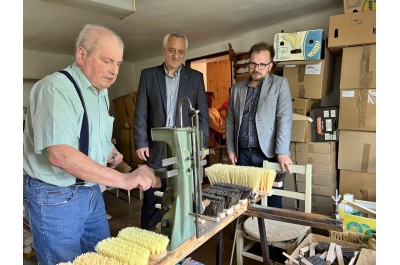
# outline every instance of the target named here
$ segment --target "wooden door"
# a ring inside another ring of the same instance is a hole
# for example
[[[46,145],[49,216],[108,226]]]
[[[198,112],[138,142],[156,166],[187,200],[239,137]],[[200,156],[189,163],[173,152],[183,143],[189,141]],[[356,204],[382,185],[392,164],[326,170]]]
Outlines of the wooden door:
[[[218,107],[221,103],[227,99],[229,95],[228,89],[230,88],[231,84],[231,70],[229,57],[228,59],[224,59],[207,63],[207,91],[211,91],[215,93],[215,98],[214,107]]]

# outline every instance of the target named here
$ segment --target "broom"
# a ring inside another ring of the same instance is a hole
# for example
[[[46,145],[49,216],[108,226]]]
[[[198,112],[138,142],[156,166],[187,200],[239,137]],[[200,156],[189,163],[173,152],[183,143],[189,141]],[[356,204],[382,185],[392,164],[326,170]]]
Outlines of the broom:
[[[275,170],[248,166],[241,166],[221,164],[213,164],[213,165],[204,169],[205,173],[209,180],[211,185],[213,185],[219,182],[229,183],[239,185],[250,187],[252,188],[252,194],[260,191],[267,193],[271,191],[274,180],[275,180],[276,172]]]

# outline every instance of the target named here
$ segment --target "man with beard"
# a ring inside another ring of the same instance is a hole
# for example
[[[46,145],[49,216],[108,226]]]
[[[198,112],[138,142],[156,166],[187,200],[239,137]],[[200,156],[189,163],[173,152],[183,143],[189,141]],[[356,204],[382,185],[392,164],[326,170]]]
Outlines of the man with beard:
[[[263,41],[252,46],[250,50],[249,70],[250,78],[232,86],[229,102],[228,113],[226,119],[226,134],[227,148],[230,163],[236,165],[262,167],[263,161],[278,162],[283,170],[291,173],[291,168],[292,162],[289,149],[291,135],[292,117],[292,103],[290,90],[287,79],[270,73],[273,66],[274,48]],[[268,198],[268,206],[282,208],[282,200],[281,196],[272,196]]]

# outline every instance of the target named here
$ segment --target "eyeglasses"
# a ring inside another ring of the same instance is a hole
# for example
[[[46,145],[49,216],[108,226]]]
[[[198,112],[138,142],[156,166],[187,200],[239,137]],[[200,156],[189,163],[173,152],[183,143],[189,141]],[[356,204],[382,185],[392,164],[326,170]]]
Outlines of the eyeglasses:
[[[251,69],[255,69],[258,65],[259,70],[264,70],[268,65],[272,63],[273,62],[269,62],[268,64],[261,63],[259,64],[252,62],[250,62],[249,65]]]

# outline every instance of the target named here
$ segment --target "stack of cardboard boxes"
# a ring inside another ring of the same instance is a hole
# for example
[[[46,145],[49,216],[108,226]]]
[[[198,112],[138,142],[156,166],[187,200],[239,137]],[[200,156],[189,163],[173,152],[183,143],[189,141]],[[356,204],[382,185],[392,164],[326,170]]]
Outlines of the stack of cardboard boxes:
[[[376,12],[373,5],[365,5],[376,1],[366,1],[363,5],[367,10],[355,13],[347,13],[330,17],[328,47],[334,52],[342,55],[342,63],[340,81],[339,130],[338,166],[339,172],[339,194],[352,193],[355,199],[376,201],[376,43]],[[345,10],[353,10],[349,6],[351,1],[344,1]]]
[[[277,33],[274,38],[275,52],[276,50],[275,60],[279,60],[278,65],[283,68],[283,76],[287,78],[291,89],[293,118],[291,136],[291,143],[290,147],[292,160],[297,164],[310,164],[313,166],[312,197],[312,212],[327,215],[332,215],[333,211],[333,201],[330,196],[335,194],[337,183],[337,162],[336,143],[337,139],[332,139],[326,142],[312,142],[312,135],[313,134],[312,127],[313,121],[310,117],[310,113],[321,108],[321,100],[332,91],[335,60],[334,56],[326,46],[323,40],[323,30],[317,30],[321,34],[310,43],[320,43],[321,46],[316,45],[310,49],[315,51],[317,46],[319,49],[319,57],[310,59],[305,55],[302,59],[295,53],[280,54],[288,50],[284,48],[284,39],[291,40],[290,37],[297,33]],[[290,175],[285,178],[284,190],[305,192],[305,175]],[[304,201],[300,201],[283,197],[283,207],[288,209],[304,211]],[[304,37],[309,34],[301,32],[297,34]],[[290,36],[285,38],[281,34],[287,34]],[[278,37],[281,41],[277,41]]]

